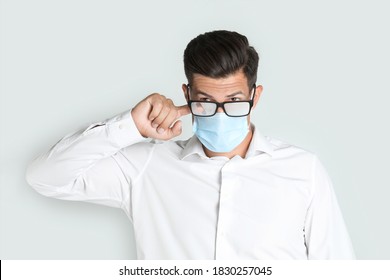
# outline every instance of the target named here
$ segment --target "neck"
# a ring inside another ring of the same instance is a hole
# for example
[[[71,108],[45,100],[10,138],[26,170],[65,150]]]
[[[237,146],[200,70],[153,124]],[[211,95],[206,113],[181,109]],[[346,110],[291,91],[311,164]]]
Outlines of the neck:
[[[221,156],[226,157],[230,159],[237,155],[241,157],[242,158],[244,158],[246,154],[252,139],[253,133],[252,128],[251,128],[248,133],[246,137],[244,139],[236,148],[229,152],[222,152],[224,153],[215,152],[208,150],[204,145],[203,147],[205,154],[209,157]]]

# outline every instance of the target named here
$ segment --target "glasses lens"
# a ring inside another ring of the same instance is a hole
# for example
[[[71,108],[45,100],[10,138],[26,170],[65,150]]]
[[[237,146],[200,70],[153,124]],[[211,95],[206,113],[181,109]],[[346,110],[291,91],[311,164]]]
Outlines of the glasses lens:
[[[215,103],[199,102],[194,102],[192,103],[191,104],[191,109],[193,114],[199,116],[209,116],[214,114],[216,110],[217,105]]]
[[[230,103],[225,103],[224,105],[227,115],[232,116],[243,116],[249,114],[250,108],[250,103],[248,102],[234,102]]]

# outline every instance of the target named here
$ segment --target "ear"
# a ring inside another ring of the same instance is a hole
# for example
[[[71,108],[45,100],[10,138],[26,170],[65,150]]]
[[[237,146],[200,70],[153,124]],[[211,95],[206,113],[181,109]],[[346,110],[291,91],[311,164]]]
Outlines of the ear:
[[[253,105],[252,109],[254,109],[256,106],[260,98],[261,94],[263,90],[263,86],[261,85],[257,85],[255,93]]]
[[[188,103],[189,99],[188,101],[187,85],[186,84],[182,84],[182,88],[185,98]]]

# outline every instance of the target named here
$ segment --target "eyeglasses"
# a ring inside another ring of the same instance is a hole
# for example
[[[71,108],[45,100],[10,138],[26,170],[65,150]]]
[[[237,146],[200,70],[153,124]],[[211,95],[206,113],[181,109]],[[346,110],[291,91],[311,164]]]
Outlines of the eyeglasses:
[[[224,102],[218,103],[220,102],[206,101],[196,101],[190,100],[190,93],[189,95],[190,85],[187,83],[188,104],[193,115],[203,117],[209,117],[214,116],[217,112],[218,108],[221,107],[224,111],[227,116],[232,117],[240,117],[249,115],[250,111],[253,106],[253,101],[255,93],[256,85],[254,84],[252,88],[253,92],[252,99],[245,101],[230,101]]]

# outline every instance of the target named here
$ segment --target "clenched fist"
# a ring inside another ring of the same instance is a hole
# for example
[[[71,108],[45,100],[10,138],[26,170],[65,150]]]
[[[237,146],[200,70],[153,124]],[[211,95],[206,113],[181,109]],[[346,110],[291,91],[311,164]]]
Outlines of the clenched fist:
[[[143,137],[146,137],[163,140],[168,140],[181,134],[182,130],[182,125],[179,118],[190,113],[189,105],[177,106],[174,105],[171,99],[167,99],[165,96],[155,93],[150,95],[141,101],[132,109],[131,113],[136,126]]]

